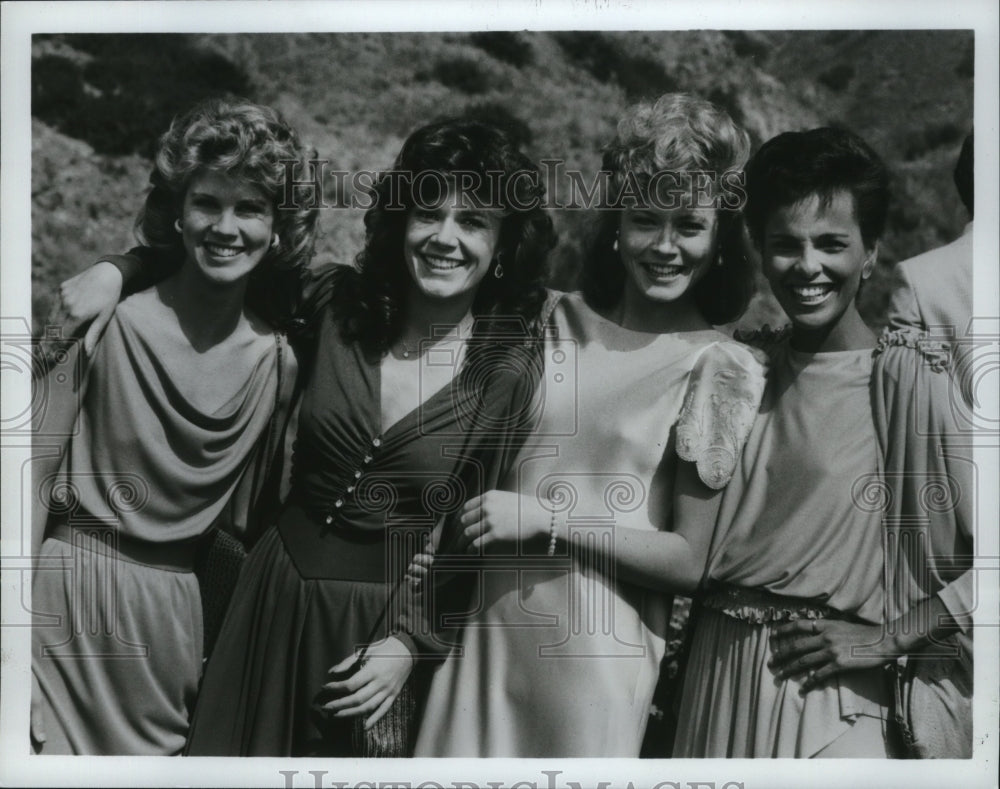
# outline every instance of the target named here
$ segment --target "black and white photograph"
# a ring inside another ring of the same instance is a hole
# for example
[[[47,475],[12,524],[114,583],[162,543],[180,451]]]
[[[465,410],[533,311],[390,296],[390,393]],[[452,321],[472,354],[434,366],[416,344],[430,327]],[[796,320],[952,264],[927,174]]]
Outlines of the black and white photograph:
[[[1000,706],[1000,289],[998,239],[1000,11],[989,2],[578,2],[221,2],[2,2],[2,546],[0,781],[4,786],[176,786],[757,789],[788,786],[997,786]]]

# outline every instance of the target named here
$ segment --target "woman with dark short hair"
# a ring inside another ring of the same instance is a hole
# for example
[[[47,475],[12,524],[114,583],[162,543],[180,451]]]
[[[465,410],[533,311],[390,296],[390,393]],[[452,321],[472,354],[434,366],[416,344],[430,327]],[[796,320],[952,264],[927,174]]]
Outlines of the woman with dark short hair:
[[[886,622],[904,615],[920,598],[916,586],[886,589],[884,572],[907,566],[906,549],[886,537],[893,529],[882,521],[887,506],[915,513],[912,480],[938,463],[957,480],[968,471],[941,456],[934,446],[948,430],[920,432],[920,423],[946,428],[951,380],[926,345],[889,336],[878,342],[856,309],[857,293],[874,268],[888,205],[888,175],[881,160],[862,139],[847,131],[826,128],[783,134],[765,143],[747,166],[745,215],[773,292],[792,322],[790,330],[759,332],[747,338],[767,349],[773,365],[760,410],[732,483],[724,492],[687,664],[675,757],[885,757],[895,755],[891,718],[892,688],[883,664],[912,649],[913,621],[897,642]],[[947,506],[952,539],[968,528],[968,514]],[[949,616],[924,617],[918,630],[940,635]],[[935,585],[944,587],[961,573],[941,569]],[[949,611],[959,617],[955,594],[935,614]],[[883,474],[894,465],[902,474]]]

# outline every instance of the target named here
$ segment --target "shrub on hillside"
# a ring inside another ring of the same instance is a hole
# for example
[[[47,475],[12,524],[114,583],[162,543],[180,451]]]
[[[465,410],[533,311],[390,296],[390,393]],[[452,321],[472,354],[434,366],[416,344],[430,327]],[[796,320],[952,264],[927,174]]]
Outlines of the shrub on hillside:
[[[418,74],[417,78],[421,80],[432,79],[447,87],[452,88],[462,93],[471,95],[484,93],[493,87],[493,81],[492,76],[484,66],[476,60],[465,56],[454,56],[444,58],[436,62],[429,75],[425,73]]]
[[[958,123],[949,120],[930,124],[921,129],[911,130],[905,135],[902,148],[904,161],[914,161],[929,151],[958,142],[964,137],[965,131]]]
[[[761,63],[766,60],[771,48],[768,42],[758,34],[753,34],[746,31],[733,30],[722,32],[730,43],[735,54],[740,57],[749,57]]]
[[[73,36],[72,46],[93,56],[83,65],[69,59],[51,55],[36,58],[32,67],[32,114],[68,136],[86,141],[99,153],[152,155],[157,138],[166,130],[174,116],[207,96],[223,94],[251,95],[251,85],[240,68],[219,54],[194,48],[187,36],[151,34],[97,34]]]
[[[852,64],[840,63],[821,73],[818,77],[819,82],[831,90],[836,92],[840,92],[844,90],[855,75],[855,69]]]
[[[470,35],[471,43],[497,59],[519,68],[532,64],[534,60],[534,54],[531,45],[517,33],[508,31],[493,31],[489,32],[477,32]]]
[[[974,78],[975,72],[975,54],[974,43],[970,42],[964,51],[961,59],[956,68],[956,73],[960,76],[970,79]]]
[[[571,61],[603,82],[616,81],[630,100],[655,97],[664,93],[678,90],[679,84],[666,70],[661,63],[648,56],[626,52],[619,44],[598,31],[553,32],[553,37]]]
[[[462,114],[466,117],[492,124],[504,130],[522,147],[530,144],[533,139],[533,133],[529,125],[512,111],[504,103],[485,101],[471,104],[465,108]]]

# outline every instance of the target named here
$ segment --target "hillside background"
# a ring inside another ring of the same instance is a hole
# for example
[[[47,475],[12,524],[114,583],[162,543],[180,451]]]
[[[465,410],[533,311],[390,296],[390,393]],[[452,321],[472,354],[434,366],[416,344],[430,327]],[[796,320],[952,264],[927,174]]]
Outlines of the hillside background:
[[[612,135],[616,116],[627,103],[673,90],[690,91],[720,103],[748,128],[756,144],[781,131],[835,123],[860,133],[887,160],[894,178],[894,199],[878,270],[861,297],[864,316],[876,327],[884,321],[886,271],[896,261],[953,239],[967,220],[950,178],[962,139],[972,126],[974,35],[964,31],[825,31],[791,32],[697,31],[689,32],[513,32],[421,34],[142,35],[36,35],[32,47],[32,305],[36,331],[47,314],[56,284],[104,254],[133,245],[132,225],[147,185],[152,147],[174,114],[206,95],[229,91],[277,107],[333,169],[376,170],[389,166],[408,132],[439,116],[467,113],[500,122],[521,136],[534,158],[559,158],[591,178],[599,165],[601,147]],[[553,285],[572,289],[593,213],[558,209],[555,217],[561,241],[552,258]],[[338,208],[323,212],[319,256],[351,262],[362,242],[361,210]],[[783,320],[764,282],[741,326]],[[329,183],[326,201],[347,200]]]

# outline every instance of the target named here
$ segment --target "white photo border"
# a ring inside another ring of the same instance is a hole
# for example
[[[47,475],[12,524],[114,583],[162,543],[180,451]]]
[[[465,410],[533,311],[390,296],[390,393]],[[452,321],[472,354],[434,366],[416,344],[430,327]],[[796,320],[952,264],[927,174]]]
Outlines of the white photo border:
[[[998,9],[991,0],[911,0],[903,5],[891,0],[785,1],[685,0],[681,2],[541,0],[474,2],[376,0],[372,2],[265,1],[185,2],[5,2],[2,6],[2,137],[0,166],[2,249],[0,312],[5,327],[21,319],[30,327],[31,196],[30,37],[37,33],[106,32],[246,33],[504,30],[879,29],[970,29],[975,31],[976,204],[979,218],[975,231],[975,316],[1000,317],[998,231]],[[2,435],[2,510],[2,604],[0,700],[0,784],[7,786],[86,786],[185,785],[304,787],[323,786],[456,786],[536,786],[541,789],[583,786],[742,787],[757,789],[812,786],[996,787],[998,744],[998,681],[1000,621],[996,572],[983,575],[976,641],[975,753],[972,760],[939,762],[847,760],[838,762],[798,760],[438,760],[418,759],[365,762],[358,760],[28,756],[29,628],[23,625],[28,557],[22,543],[22,513],[27,504],[20,471],[31,454],[26,439]],[[998,569],[998,490],[984,481],[1000,479],[996,446],[976,445],[976,461],[984,484],[979,503],[982,542],[976,548],[983,567]],[[24,376],[4,375],[2,395],[7,404],[31,401]],[[995,375],[982,395],[996,402],[999,397]]]

